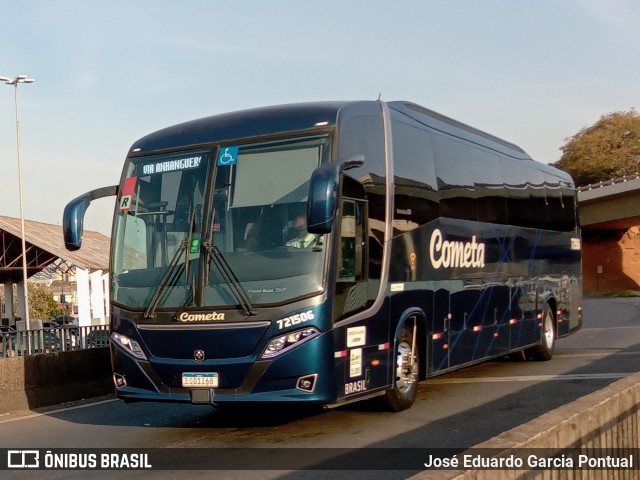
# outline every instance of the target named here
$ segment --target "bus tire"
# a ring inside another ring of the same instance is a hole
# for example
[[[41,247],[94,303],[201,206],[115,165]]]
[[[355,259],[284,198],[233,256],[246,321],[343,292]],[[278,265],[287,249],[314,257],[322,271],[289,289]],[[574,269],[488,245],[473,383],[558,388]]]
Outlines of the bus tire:
[[[556,335],[555,330],[555,325],[553,312],[548,303],[546,303],[543,312],[542,338],[540,344],[528,350],[528,357],[534,360],[545,361],[551,360],[554,352]]]
[[[394,378],[392,387],[387,390],[382,398],[385,405],[390,409],[397,412],[405,410],[411,407],[416,398],[418,389],[419,369],[419,364],[420,358],[418,348],[418,342],[415,342],[415,349],[413,352],[413,365],[409,367],[412,345],[414,344],[413,339],[413,327],[405,325],[402,330],[398,342],[397,350],[395,353],[395,365]]]

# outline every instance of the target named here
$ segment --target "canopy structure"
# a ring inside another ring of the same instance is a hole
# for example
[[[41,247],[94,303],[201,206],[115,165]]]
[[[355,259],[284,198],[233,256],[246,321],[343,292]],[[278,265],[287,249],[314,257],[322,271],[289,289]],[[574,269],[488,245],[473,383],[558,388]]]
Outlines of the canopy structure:
[[[80,250],[72,252],[65,248],[61,226],[25,220],[25,243],[28,279],[42,274],[49,275],[53,273],[74,273],[79,270],[85,273],[88,281],[89,276],[97,273],[102,275],[102,271],[108,272],[109,258],[109,238],[97,232],[85,231],[83,237],[83,244]],[[0,216],[0,283],[5,284],[5,298],[9,312],[5,311],[5,316],[12,318],[12,302],[8,301],[13,294],[12,284],[17,284],[19,292],[23,287],[23,267],[22,256],[21,223],[19,218]],[[21,295],[18,293],[18,303],[19,317],[23,317],[24,313],[19,311],[25,307],[21,303]],[[87,323],[91,323],[92,314],[89,309]],[[90,287],[82,288],[78,284],[78,290],[87,290],[88,297]],[[103,305],[109,304],[103,301]]]

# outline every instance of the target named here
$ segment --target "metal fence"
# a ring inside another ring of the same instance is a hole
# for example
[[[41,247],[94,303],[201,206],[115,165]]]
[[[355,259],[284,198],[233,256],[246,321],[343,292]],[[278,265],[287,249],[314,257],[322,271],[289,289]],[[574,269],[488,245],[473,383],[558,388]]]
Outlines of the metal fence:
[[[624,183],[632,180],[636,180],[640,179],[640,172],[634,174],[617,177],[610,179],[578,187],[578,191],[582,192],[604,187],[621,183]]]
[[[66,326],[20,331],[5,328],[0,333],[1,337],[0,346],[0,358],[56,352],[65,352],[90,348],[107,347],[110,342],[110,335],[109,326],[105,325],[91,326],[86,326],[64,325]]]

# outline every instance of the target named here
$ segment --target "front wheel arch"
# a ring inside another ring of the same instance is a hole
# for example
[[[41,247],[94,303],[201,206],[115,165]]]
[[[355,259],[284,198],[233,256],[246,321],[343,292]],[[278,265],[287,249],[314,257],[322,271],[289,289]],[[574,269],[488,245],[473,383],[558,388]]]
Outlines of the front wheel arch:
[[[419,380],[425,377],[426,367],[426,350],[424,317],[417,312],[413,312],[403,315],[403,319],[399,324],[395,335],[392,353],[392,370],[391,387],[386,390],[382,400],[385,405],[390,409],[397,412],[409,409],[416,399]]]

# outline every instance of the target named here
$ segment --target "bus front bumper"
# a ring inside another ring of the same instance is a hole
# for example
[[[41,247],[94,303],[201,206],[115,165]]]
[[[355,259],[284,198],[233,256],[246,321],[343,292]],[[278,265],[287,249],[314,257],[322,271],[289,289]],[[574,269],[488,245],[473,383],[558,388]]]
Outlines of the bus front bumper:
[[[185,360],[153,358],[149,361],[136,359],[112,343],[111,350],[114,383],[116,388],[116,396],[126,401],[152,401],[218,405],[234,403],[287,403],[330,404],[336,401],[332,356],[326,354],[332,347],[325,342],[330,342],[330,335],[322,335],[293,350],[273,359],[258,360],[254,357],[214,360],[204,364],[196,364],[191,360]],[[186,372],[214,372],[219,381],[219,387],[209,388],[183,388],[182,375]]]

